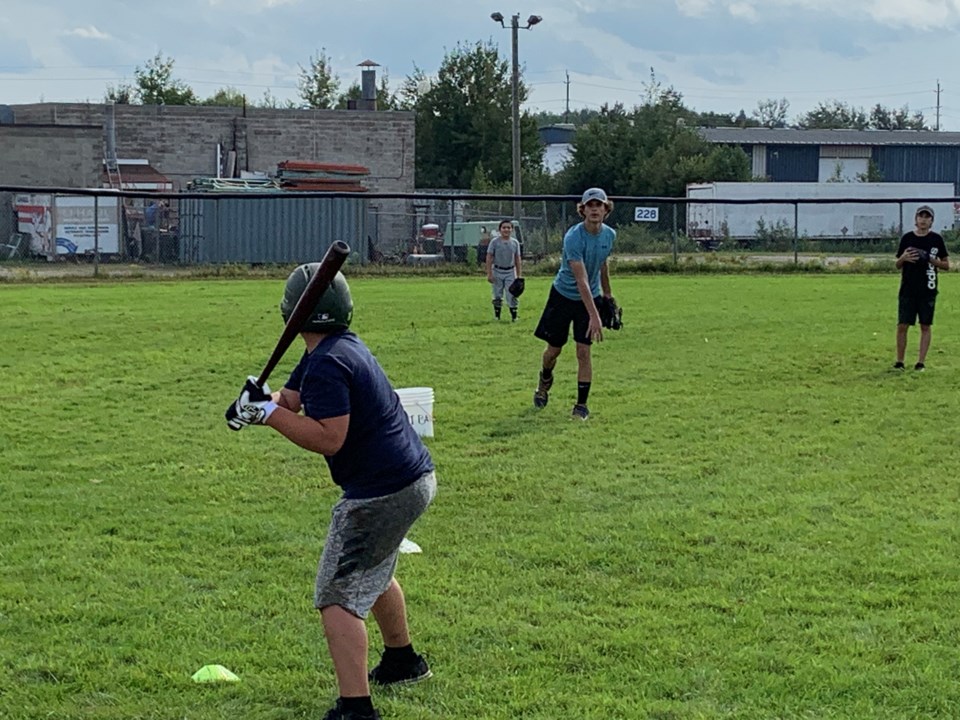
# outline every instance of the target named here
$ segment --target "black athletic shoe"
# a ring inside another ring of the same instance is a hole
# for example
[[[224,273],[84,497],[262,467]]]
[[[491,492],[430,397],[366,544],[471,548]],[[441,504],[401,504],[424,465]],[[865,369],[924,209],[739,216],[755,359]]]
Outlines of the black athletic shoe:
[[[893,368],[896,369],[904,369],[905,367],[904,363],[900,361],[894,363]]]
[[[340,701],[338,700],[335,706],[328,711],[323,720],[381,720],[381,717],[375,709],[372,714],[365,714],[361,715],[356,713],[348,712],[343,711],[340,706]]]
[[[368,673],[368,678],[371,683],[382,687],[414,684],[432,677],[432,672],[422,655],[417,654],[413,662],[400,664],[391,662],[389,663],[382,661]]]
[[[920,362],[919,362],[915,364],[914,369],[914,370],[919,371],[924,371],[925,367],[924,363]]]
[[[545,380],[541,372],[539,379],[538,389],[534,393],[533,403],[536,408],[542,408],[547,405],[549,397],[548,393],[552,386],[554,377],[552,375],[549,380]]]
[[[575,404],[572,410],[571,417],[574,419],[586,420],[589,416],[589,410],[585,404]]]

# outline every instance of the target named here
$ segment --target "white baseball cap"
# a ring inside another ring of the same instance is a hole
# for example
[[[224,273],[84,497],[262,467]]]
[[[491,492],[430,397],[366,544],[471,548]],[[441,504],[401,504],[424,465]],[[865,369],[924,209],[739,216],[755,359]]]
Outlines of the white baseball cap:
[[[935,218],[933,209],[928,205],[922,205],[916,210],[915,216],[924,213],[928,213],[931,217],[931,219]]]
[[[585,204],[592,200],[597,200],[605,204],[609,202],[606,194],[604,190],[600,188],[594,187],[586,190],[582,195],[581,204]]]

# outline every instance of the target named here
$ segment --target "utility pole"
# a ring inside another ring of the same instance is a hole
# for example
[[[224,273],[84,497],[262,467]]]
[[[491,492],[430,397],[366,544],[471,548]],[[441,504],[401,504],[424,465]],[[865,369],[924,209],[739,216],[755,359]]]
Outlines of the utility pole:
[[[940,119],[941,103],[940,105],[941,88],[939,79],[937,79],[936,96],[936,119],[935,130],[938,131],[940,130]]]
[[[570,106],[570,82],[569,71],[566,71],[566,101],[564,118],[564,122],[569,122]]]
[[[520,14],[516,14],[511,17],[510,27],[512,34],[512,164],[514,204],[514,221],[518,223],[521,219],[522,204],[518,197],[522,194],[521,179],[520,116],[519,87],[518,32],[520,28]],[[543,20],[540,16],[532,15],[527,19],[527,24],[521,28],[528,30]],[[500,12],[491,13],[491,19],[505,28],[504,17]]]
[[[518,33],[520,16],[516,14],[511,17],[512,41],[512,158],[513,192],[515,196],[522,195],[521,180],[520,124],[519,87]],[[514,198],[513,222],[521,222],[521,203],[518,197]]]

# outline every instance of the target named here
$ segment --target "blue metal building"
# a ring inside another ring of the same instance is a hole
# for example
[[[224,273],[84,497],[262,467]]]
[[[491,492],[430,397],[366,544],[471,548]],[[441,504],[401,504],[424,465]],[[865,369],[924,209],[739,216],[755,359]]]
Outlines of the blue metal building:
[[[948,132],[901,130],[817,130],[725,127],[700,129],[701,135],[711,143],[740,146],[752,160],[752,176],[775,182],[824,182],[830,180],[856,180],[871,173],[884,182],[951,182],[960,196],[960,132]]]

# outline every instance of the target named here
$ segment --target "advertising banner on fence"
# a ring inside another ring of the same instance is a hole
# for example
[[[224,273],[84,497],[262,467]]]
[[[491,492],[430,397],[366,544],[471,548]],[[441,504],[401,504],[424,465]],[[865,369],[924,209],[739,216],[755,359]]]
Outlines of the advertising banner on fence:
[[[18,231],[29,236],[29,247],[32,254],[52,257],[56,253],[52,230],[52,196],[35,194],[17,194],[14,200],[14,209],[17,215]]]
[[[119,252],[119,228],[118,197],[100,197],[97,204],[97,218],[95,223],[94,198],[85,196],[56,196],[55,201],[56,241],[57,253],[92,253],[95,249],[95,241],[100,253],[114,254]]]
[[[91,196],[67,196],[40,194],[17,194],[14,200],[14,208],[17,214],[18,230],[29,235],[31,253],[53,259],[56,255],[93,253],[96,247],[104,254],[118,253],[120,229],[118,198],[112,197],[100,197],[96,204],[99,218],[95,223],[95,199]]]

